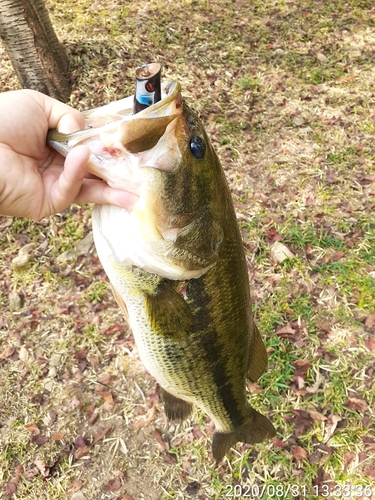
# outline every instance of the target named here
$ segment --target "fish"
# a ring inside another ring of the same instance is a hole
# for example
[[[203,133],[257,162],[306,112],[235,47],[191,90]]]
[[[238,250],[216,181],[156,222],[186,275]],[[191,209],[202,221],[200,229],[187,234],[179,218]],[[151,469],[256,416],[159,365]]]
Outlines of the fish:
[[[51,129],[47,142],[64,156],[78,144],[86,144],[92,151],[87,169],[114,187],[131,191],[139,197],[132,211],[112,205],[95,205],[92,216],[93,234],[98,255],[111,284],[116,299],[130,324],[142,363],[159,384],[161,398],[167,419],[181,421],[189,417],[196,405],[211,418],[215,426],[212,442],[212,456],[218,463],[230,448],[238,442],[254,444],[273,437],[276,431],[270,420],[252,407],[248,400],[247,381],[255,382],[266,371],[268,359],[266,349],[253,317],[246,260],[233,202],[224,171],[198,116],[183,99],[180,82],[163,82],[161,100],[136,114],[132,114],[133,96],[85,113],[87,129],[64,135]]]

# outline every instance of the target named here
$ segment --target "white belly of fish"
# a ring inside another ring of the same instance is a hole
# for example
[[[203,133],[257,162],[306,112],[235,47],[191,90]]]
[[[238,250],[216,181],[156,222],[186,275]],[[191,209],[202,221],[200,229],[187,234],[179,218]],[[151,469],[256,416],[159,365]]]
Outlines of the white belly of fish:
[[[114,261],[117,265],[138,267],[146,271],[173,280],[182,280],[196,278],[202,275],[208,268],[193,270],[185,270],[168,259],[168,254],[171,250],[177,235],[177,230],[174,236],[166,238],[159,232],[152,214],[147,207],[147,191],[140,198],[131,212],[119,207],[108,205],[95,205],[92,217],[94,239],[98,254],[104,268],[107,261]]]

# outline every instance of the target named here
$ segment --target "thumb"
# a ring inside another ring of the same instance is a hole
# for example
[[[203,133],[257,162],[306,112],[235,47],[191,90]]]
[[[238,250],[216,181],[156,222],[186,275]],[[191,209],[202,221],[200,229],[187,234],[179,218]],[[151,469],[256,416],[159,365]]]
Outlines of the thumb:
[[[80,192],[86,172],[86,168],[85,168],[90,156],[90,149],[86,146],[82,145],[74,148],[70,151],[65,160],[63,171],[53,186],[53,191],[51,194],[51,200],[54,206],[53,211],[55,213],[63,210],[73,203],[74,203]]]

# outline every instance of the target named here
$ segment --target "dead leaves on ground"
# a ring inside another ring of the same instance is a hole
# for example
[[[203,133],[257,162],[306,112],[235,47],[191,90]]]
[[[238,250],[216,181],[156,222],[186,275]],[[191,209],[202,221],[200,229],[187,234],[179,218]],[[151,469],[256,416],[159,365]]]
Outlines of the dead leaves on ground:
[[[276,436],[273,440],[273,446],[282,449],[291,453],[296,464],[296,474],[303,470],[303,462],[320,465],[318,475],[315,479],[315,485],[323,485],[334,479],[324,472],[323,466],[335,453],[336,445],[331,440],[335,433],[340,432],[340,426],[344,427],[347,423],[338,415],[332,414],[324,415],[316,410],[293,410],[291,415],[285,415],[283,418],[295,425],[294,434],[286,442]],[[362,451],[358,452],[345,452],[342,472],[346,473],[350,465],[354,463],[356,467],[362,467],[364,477],[372,479],[375,475],[375,464],[362,466],[373,454],[375,447],[375,436],[368,434],[362,437],[363,447]],[[321,441],[314,435],[312,439],[313,449],[311,452],[302,446],[302,441],[298,438],[311,431],[312,427],[318,423],[321,427],[321,434],[323,438]],[[362,408],[363,401],[352,401],[356,398],[350,398],[349,404],[353,404],[355,409]]]
[[[76,450],[74,454],[75,459],[78,460],[84,457],[88,456],[93,446],[99,441],[105,437],[107,433],[111,430],[111,426],[100,426],[92,437],[90,441],[86,439],[85,440],[82,436],[78,436],[74,444]]]

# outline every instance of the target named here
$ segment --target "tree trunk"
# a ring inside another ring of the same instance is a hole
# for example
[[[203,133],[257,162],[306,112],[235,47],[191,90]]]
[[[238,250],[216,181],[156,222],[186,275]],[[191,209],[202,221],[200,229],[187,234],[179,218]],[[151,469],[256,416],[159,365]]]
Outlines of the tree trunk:
[[[3,41],[15,71],[22,87],[37,90],[62,101],[68,101],[70,94],[70,85],[65,74],[68,69],[68,60],[65,50],[58,40],[52,26],[43,0],[0,0],[0,37]]]

